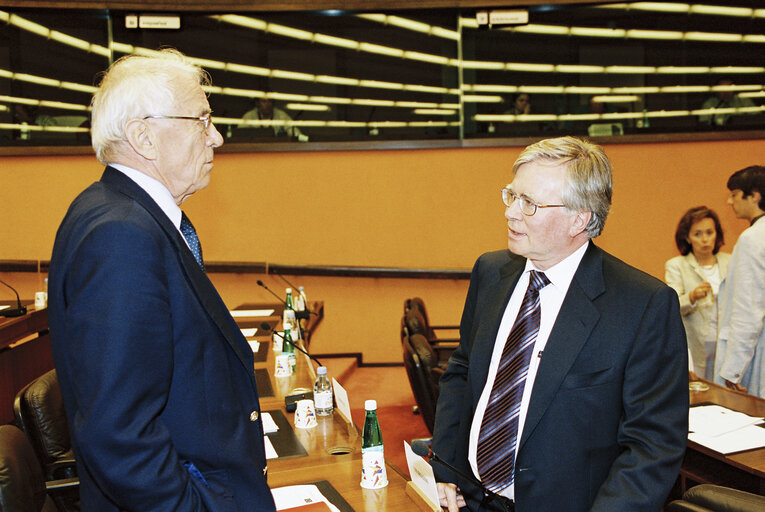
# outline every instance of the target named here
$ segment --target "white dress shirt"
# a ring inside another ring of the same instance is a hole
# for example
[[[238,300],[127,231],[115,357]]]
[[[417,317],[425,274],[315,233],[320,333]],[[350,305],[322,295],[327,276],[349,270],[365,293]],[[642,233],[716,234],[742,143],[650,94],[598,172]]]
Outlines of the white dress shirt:
[[[534,347],[523,393],[519,415],[517,439],[520,442],[532,391],[539,364],[543,355],[543,351],[556,320],[560,309],[574,275],[589,244],[585,243],[573,253],[557,264],[543,272],[551,283],[540,290],[540,328]],[[529,270],[538,270],[531,261],[527,259],[525,268],[514,289],[503,315],[497,335],[484,389],[477,405],[470,431],[468,458],[475,475],[480,479],[477,463],[477,448],[481,425],[496,376],[503,349],[519,311],[529,282]],[[509,498],[514,499],[514,485],[510,485],[499,493]]]
[[[157,204],[167,216],[182,236],[183,240],[187,241],[180,230],[180,226],[182,217],[182,211],[176,203],[171,193],[162,183],[140,171],[121,164],[113,163],[107,164],[121,172],[127,176],[146,192]]]

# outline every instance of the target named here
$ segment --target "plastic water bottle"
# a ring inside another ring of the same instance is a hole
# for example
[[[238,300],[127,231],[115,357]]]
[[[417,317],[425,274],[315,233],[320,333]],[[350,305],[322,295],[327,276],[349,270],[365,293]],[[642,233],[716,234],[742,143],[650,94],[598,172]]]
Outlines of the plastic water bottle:
[[[317,367],[317,377],[314,386],[314,396],[315,412],[317,416],[327,416],[333,413],[333,396],[332,387],[327,375],[327,369],[323,366]]]
[[[365,404],[366,416],[363,430],[362,445],[362,461],[363,461],[361,486],[365,488],[374,489],[385,487],[388,483],[384,455],[383,440],[376,412],[377,405],[375,400],[367,400]]]

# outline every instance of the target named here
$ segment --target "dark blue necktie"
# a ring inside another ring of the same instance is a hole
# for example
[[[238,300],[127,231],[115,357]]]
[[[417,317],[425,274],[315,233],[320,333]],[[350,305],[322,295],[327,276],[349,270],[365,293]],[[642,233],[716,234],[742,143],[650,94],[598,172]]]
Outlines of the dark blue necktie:
[[[550,282],[544,273],[531,270],[529,283],[517,317],[504,346],[494,383],[482,422],[477,445],[477,466],[482,481],[491,491],[498,492],[513,483],[520,407],[531,358],[539,330],[540,322],[540,308],[539,291]]]
[[[203,261],[201,245],[196,231],[193,225],[184,212],[182,215],[180,229],[190,248],[192,253],[203,271],[205,269]]]

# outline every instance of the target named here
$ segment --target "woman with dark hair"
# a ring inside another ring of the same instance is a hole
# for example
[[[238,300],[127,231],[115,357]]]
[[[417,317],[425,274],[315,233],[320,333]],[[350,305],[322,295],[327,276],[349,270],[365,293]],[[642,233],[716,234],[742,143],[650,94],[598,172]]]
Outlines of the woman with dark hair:
[[[723,231],[716,213],[705,206],[690,208],[683,216],[676,229],[675,238],[676,244],[681,254],[667,261],[665,267],[665,282],[678,293],[693,369],[697,376],[711,381],[713,377],[717,330],[717,304],[714,298],[718,292],[720,284],[727,273],[730,254],[718,251],[724,243]]]

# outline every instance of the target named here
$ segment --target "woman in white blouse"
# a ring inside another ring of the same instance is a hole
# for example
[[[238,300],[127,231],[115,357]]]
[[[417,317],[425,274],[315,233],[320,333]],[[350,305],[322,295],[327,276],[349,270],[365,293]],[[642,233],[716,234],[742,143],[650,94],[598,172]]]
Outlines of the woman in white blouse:
[[[717,214],[705,206],[693,207],[685,213],[679,222],[675,235],[675,241],[681,255],[667,261],[665,267],[665,282],[678,293],[692,363],[692,367],[697,376],[710,380],[713,376],[716,338],[717,332],[717,304],[715,297],[718,293],[719,287],[727,272],[730,254],[718,252],[724,243],[724,236]]]

